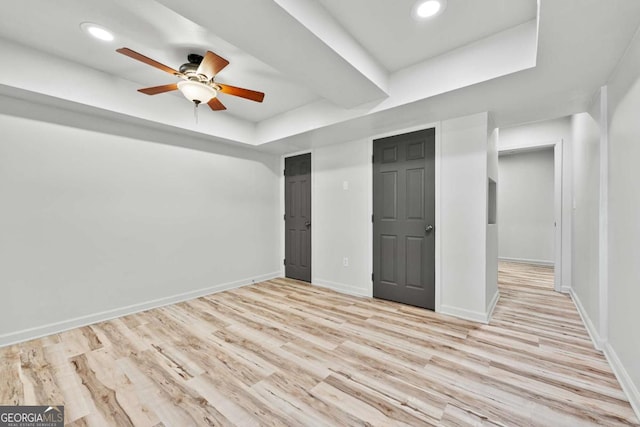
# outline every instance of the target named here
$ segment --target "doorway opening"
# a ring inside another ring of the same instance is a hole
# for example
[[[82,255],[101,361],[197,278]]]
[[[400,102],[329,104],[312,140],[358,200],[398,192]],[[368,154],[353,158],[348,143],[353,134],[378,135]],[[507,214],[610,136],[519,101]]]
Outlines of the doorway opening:
[[[550,143],[534,144],[499,149],[499,165],[500,183],[498,191],[499,253],[500,271],[514,263],[533,265],[540,271],[546,270],[548,276],[554,279],[548,283],[558,292],[563,292],[562,283],[562,140]]]

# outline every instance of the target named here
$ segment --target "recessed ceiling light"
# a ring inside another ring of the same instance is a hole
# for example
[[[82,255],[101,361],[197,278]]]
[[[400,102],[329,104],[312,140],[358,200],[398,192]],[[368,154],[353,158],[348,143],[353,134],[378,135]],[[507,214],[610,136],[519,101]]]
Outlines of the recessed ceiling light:
[[[114,35],[109,31],[103,27],[93,23],[87,22],[83,22],[80,26],[84,31],[93,37],[103,41],[114,41]]]
[[[414,10],[414,16],[419,19],[424,19],[436,16],[442,13],[446,6],[446,0],[421,0],[416,3]]]

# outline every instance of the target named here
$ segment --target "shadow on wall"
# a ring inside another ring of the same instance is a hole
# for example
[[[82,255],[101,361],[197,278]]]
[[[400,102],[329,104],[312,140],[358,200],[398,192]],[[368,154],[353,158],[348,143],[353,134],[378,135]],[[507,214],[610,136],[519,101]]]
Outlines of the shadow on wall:
[[[249,147],[243,147],[240,143],[218,138],[209,137],[205,138],[198,133],[136,118],[86,105],[80,105],[67,101],[63,101],[40,94],[34,94],[38,101],[27,100],[11,96],[12,89],[4,86],[0,92],[0,114],[2,114],[51,123],[154,143],[162,144],[204,152],[256,161],[270,168],[274,174],[279,174],[279,166],[273,166],[273,162],[262,162],[266,154]],[[65,108],[59,108],[60,102],[64,102]]]

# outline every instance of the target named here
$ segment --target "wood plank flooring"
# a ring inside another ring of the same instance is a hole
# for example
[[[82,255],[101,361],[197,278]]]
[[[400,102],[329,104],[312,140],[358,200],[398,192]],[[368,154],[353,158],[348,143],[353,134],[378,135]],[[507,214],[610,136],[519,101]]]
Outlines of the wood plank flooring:
[[[570,298],[552,291],[553,271],[548,268],[506,263],[500,265],[500,300],[490,325],[482,325],[391,302],[347,296],[292,280],[278,279],[85,327],[0,349],[0,404],[64,404],[68,426],[298,425],[303,426],[346,425],[542,426],[639,425],[603,355],[594,349]]]

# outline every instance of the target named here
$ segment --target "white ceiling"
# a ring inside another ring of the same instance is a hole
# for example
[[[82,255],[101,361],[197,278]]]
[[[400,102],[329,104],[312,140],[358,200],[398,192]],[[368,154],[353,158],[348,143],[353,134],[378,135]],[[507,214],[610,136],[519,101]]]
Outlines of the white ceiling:
[[[116,76],[137,83],[139,87],[147,87],[171,83],[177,80],[172,76],[116,53],[114,49],[125,46],[176,69],[186,61],[189,53],[204,54],[208,49],[230,60],[230,64],[218,77],[219,82],[261,91],[269,93],[262,105],[238,98],[222,96],[230,114],[253,122],[257,122],[316,100],[318,96],[300,85],[294,83],[272,68],[162,5],[152,0],[112,0],[108,1],[84,0],[31,1],[13,2],[0,16],[0,36],[7,39]],[[116,41],[107,44],[88,37],[80,28],[80,23],[87,21],[98,23],[110,29],[116,36]],[[178,92],[166,96],[181,96]]]
[[[449,0],[445,12],[433,21],[417,22],[411,15],[413,0],[268,0],[109,0],[34,0],[6,3],[0,15],[0,94],[6,103],[18,97],[76,111],[84,111],[191,134],[208,139],[253,145],[280,152],[363,137],[402,127],[488,110],[499,127],[585,111],[595,91],[607,80],[640,25],[640,3],[636,0],[519,0]],[[216,80],[267,93],[263,104],[223,95],[219,98],[229,109],[219,113],[201,109],[199,123],[194,123],[192,106],[177,92],[150,97],[138,93],[135,89],[174,82],[174,77],[114,52],[123,45],[177,69],[189,54],[211,50],[231,61]],[[107,44],[87,37],[78,26],[86,20],[100,24],[114,31],[117,40]]]
[[[417,0],[372,1],[368,0],[318,0],[356,40],[383,66],[389,71],[393,72],[452,50],[524,23],[537,17],[537,4],[535,0],[451,0],[438,18],[419,21],[409,19]]]

